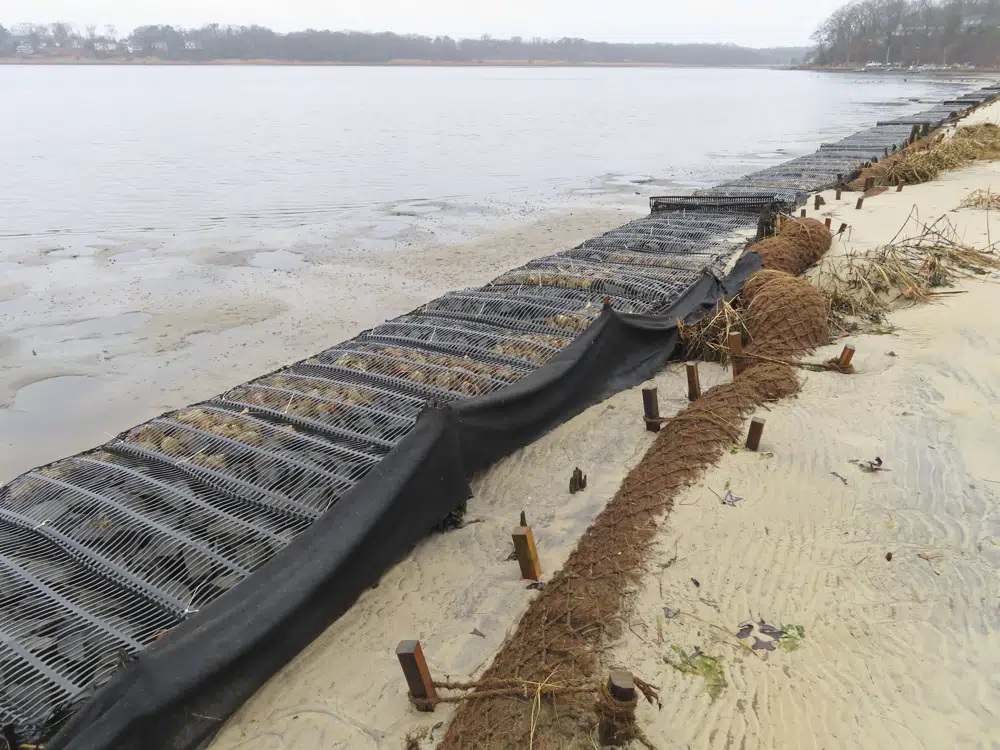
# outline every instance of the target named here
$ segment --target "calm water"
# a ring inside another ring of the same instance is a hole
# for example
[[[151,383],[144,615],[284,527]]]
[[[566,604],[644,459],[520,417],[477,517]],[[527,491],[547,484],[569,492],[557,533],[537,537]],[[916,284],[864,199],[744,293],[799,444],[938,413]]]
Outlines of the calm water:
[[[534,208],[554,200],[624,191],[645,178],[673,187],[691,187],[789,158],[881,118],[920,108],[914,99],[940,98],[954,90],[928,81],[783,71],[708,69],[523,69],[228,67],[211,68],[4,66],[0,76],[0,254],[36,247],[62,246],[155,233],[201,241],[203,232],[252,239],[255,233],[323,225],[354,225],[362,240],[366,228],[377,235],[380,221],[400,222],[449,209],[460,220],[463,208],[517,204]]]

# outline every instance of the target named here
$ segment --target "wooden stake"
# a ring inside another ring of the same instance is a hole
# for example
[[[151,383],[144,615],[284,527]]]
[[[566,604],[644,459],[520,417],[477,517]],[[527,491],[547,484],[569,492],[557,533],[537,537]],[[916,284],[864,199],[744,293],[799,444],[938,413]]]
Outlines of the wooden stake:
[[[864,192],[870,191],[874,186],[874,178],[869,176],[865,178],[864,187]]]
[[[520,527],[527,527],[528,525],[525,511],[521,511],[520,516]]]
[[[438,697],[419,641],[415,640],[400,641],[396,649],[396,654],[403,671],[409,690],[409,698],[419,712],[433,712]]]
[[[633,738],[634,733],[630,726],[613,722],[613,717],[602,716],[598,729],[599,741],[602,746],[623,746],[629,743]],[[633,704],[636,699],[636,689],[632,673],[621,671],[611,672],[607,686],[608,691],[613,700],[627,704]]]
[[[815,197],[814,204],[814,209],[818,211],[822,205],[821,202],[822,199],[820,195],[816,195]]]
[[[686,366],[688,389],[688,395],[689,401],[696,401],[701,395],[700,377],[697,362],[687,362]]]
[[[743,372],[744,366],[742,355],[742,337],[740,332],[730,332],[729,339],[729,345],[733,366],[733,370],[734,378]]]
[[[751,421],[746,445],[747,449],[755,452],[758,450],[765,424],[765,419],[754,417]]]
[[[864,196],[862,196],[858,198],[856,205],[856,209],[861,209],[863,205],[864,201]]]
[[[843,189],[841,186],[838,186],[836,190],[835,199],[838,200],[838,201],[842,199],[842,195]]]
[[[842,368],[848,367],[851,363],[856,350],[853,345],[846,345],[843,350],[838,360],[838,365]]]
[[[523,579],[536,581],[540,580],[541,570],[534,538],[530,527],[525,526],[514,531],[512,535],[516,555]]]
[[[838,235],[843,233],[847,230],[848,226],[847,224],[842,222],[842,223],[838,231]]]
[[[832,218],[828,216],[825,220],[825,225],[827,229],[831,229],[832,225]]]
[[[801,208],[800,217],[802,218],[806,218],[807,214],[807,211],[804,207],[802,210]]]
[[[645,419],[647,431],[658,433],[661,429],[660,416],[658,406],[658,396],[656,388],[645,388],[642,392]]]

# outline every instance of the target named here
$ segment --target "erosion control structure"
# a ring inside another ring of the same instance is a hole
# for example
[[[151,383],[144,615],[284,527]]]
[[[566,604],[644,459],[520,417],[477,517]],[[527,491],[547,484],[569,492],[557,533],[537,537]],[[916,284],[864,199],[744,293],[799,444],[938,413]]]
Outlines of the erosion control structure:
[[[916,115],[913,123],[886,123],[787,163],[691,196],[652,199],[651,214],[565,252],[532,261],[480,288],[450,293],[315,356],[134,428],[97,449],[27,472],[0,490],[0,726],[8,744],[35,743],[59,731],[46,750],[192,749],[201,746],[254,691],[340,615],[412,546],[468,500],[470,476],[616,391],[639,384],[664,366],[678,348],[677,320],[693,321],[738,290],[761,263],[756,253],[742,254],[747,242],[773,230],[774,215],[803,203],[808,191],[838,184],[887,150],[901,148],[916,122],[941,123],[959,105]],[[964,95],[963,102],[982,102],[1000,90]]]

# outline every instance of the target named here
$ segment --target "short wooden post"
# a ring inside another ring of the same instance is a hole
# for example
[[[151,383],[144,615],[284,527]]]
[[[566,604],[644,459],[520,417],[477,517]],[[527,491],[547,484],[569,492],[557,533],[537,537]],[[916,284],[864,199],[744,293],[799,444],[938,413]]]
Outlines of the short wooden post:
[[[870,176],[865,178],[864,187],[864,192],[870,191],[874,186],[874,178]]]
[[[899,180],[897,186],[896,192],[903,192],[904,182],[903,180]]]
[[[839,367],[843,368],[847,368],[851,363],[856,350],[853,345],[846,345],[843,350],[838,360]]]
[[[528,525],[525,511],[521,511],[520,516],[520,522],[519,526],[522,527],[527,527]]]
[[[884,149],[884,158],[887,158],[889,155],[889,149],[890,148],[886,147]]]
[[[863,206],[864,200],[864,196],[862,196],[858,198],[856,205],[856,209],[861,209]]]
[[[688,390],[688,395],[689,401],[696,401],[701,395],[700,377],[697,362],[687,362],[686,367]]]
[[[399,643],[396,649],[396,654],[403,671],[409,690],[409,698],[419,712],[433,712],[438,698],[419,640],[406,640]]]
[[[814,210],[819,210],[822,204],[821,202],[822,200],[821,196],[817,194],[815,197],[814,202]]]
[[[729,345],[732,362],[734,378],[744,371],[744,364],[742,354],[742,336],[740,332],[735,331],[730,333],[729,338]]]
[[[661,429],[660,416],[658,406],[658,394],[656,388],[645,388],[642,393],[645,421],[647,430],[653,432],[659,432]]]
[[[623,671],[611,672],[607,685],[607,691],[614,704],[602,710],[598,731],[598,738],[601,746],[625,746],[635,737],[634,727],[634,709],[637,698],[637,693],[632,673]]]
[[[747,449],[756,452],[759,448],[760,442],[766,421],[762,418],[754,417],[751,421],[746,445]]]
[[[512,537],[515,549],[515,553],[518,561],[523,579],[536,581],[540,580],[541,570],[533,533],[530,527],[525,526],[519,528],[513,532]]]
[[[832,225],[832,218],[828,216],[825,220],[825,225],[827,229],[831,229]]]
[[[800,212],[800,217],[802,218],[806,218],[807,214],[807,210],[803,207]]]
[[[842,199],[843,187],[838,185],[837,189],[836,190],[835,199],[839,201],[840,200]]]

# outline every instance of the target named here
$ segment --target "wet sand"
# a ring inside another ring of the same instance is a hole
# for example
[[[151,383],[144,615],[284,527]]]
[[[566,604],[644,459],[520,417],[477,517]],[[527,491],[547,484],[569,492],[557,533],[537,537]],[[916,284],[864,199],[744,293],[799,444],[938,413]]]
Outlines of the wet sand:
[[[857,336],[856,376],[804,372],[802,394],[769,410],[761,454],[730,454],[676,503],[636,597],[626,634],[605,656],[662,688],[664,710],[640,709],[641,724],[658,748],[987,747],[1000,741],[997,595],[999,475],[992,456],[1000,439],[1000,339],[993,335],[992,312],[1000,296],[997,285],[969,283],[964,294],[895,314],[896,336]],[[409,730],[449,721],[450,706],[425,716],[412,710],[393,650],[399,639],[420,638],[435,677],[465,680],[479,675],[532,599],[510,554],[510,533],[523,509],[535,530],[544,571],[556,570],[654,438],[642,427],[640,390],[633,388],[587,411],[477,478],[467,528],[428,538],[346,614],[256,694],[222,729],[212,748],[396,748]],[[1000,184],[1000,163],[949,174],[938,182],[872,198],[857,212],[849,195],[839,205],[829,193],[823,213],[853,224],[852,232],[835,241],[833,253],[884,243],[894,236],[916,205],[925,220],[953,210],[968,191]],[[744,621],[762,619],[776,625],[802,625],[806,632],[798,650],[750,654],[733,635]],[[713,702],[701,678],[679,673],[663,661],[675,645],[689,653],[697,646],[719,659],[727,685]],[[981,211],[962,211],[951,216],[971,244],[1000,239],[1000,218]],[[656,378],[663,414],[685,405],[683,367],[673,366]],[[567,479],[576,465],[589,475],[589,489],[571,497]],[[715,365],[700,366],[705,389],[731,376]],[[866,474],[850,460],[885,459],[886,472]],[[718,501],[728,487],[744,500],[735,509]],[[840,350],[843,340],[816,355],[827,358]]]
[[[0,483],[36,466],[103,443],[121,431],[161,413],[212,396],[239,383],[308,356],[453,289],[479,285],[532,258],[565,249],[647,212],[646,199],[637,196],[612,205],[535,218],[529,223],[509,222],[462,241],[437,241],[431,232],[414,232],[406,242],[359,249],[350,236],[327,242],[305,242],[283,250],[261,241],[257,250],[213,244],[192,248],[189,243],[165,241],[157,245],[107,242],[50,250],[25,242],[25,249],[0,254],[0,471]]]

